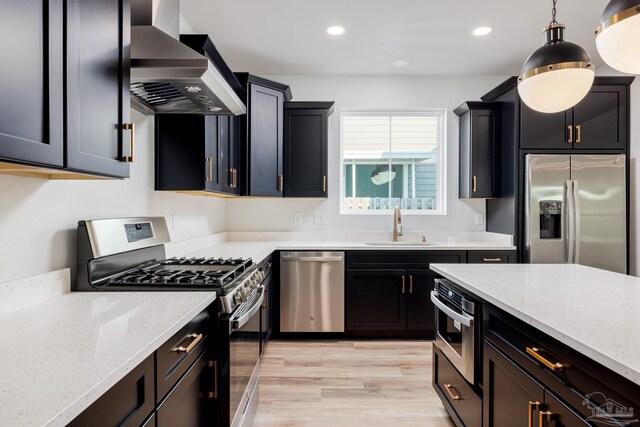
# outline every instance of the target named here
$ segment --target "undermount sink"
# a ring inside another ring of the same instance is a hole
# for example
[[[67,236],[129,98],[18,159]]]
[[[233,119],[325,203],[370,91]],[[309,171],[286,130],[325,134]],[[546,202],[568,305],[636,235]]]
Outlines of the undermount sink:
[[[372,246],[406,246],[419,247],[432,246],[436,246],[436,244],[431,242],[413,241],[374,241],[372,242],[364,242],[365,245]]]

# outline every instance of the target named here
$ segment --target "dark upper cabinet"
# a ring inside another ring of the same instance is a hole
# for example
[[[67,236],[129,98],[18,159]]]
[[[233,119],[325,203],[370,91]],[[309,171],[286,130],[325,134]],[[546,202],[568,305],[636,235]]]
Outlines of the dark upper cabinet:
[[[130,0],[66,0],[66,142],[66,167],[76,171],[118,177],[129,177],[130,162],[134,162],[133,129],[129,129],[130,115],[129,72],[130,42]]]
[[[628,138],[629,87],[624,85],[616,85],[604,84],[607,80],[600,80],[601,84],[595,84],[583,100],[574,107],[564,112],[550,114],[540,113],[531,109],[521,102],[521,135],[521,148],[539,150],[573,149],[578,150],[608,150],[625,151]]]
[[[238,171],[239,158],[238,117],[226,116],[174,114],[155,114],[155,150],[156,190],[190,192],[202,194],[219,193],[232,195],[239,194]]]
[[[129,98],[130,0],[52,0],[38,1],[28,0],[5,5],[0,20],[0,49],[3,59],[0,69],[3,81],[0,85],[0,98],[13,100],[0,106],[0,159],[43,168],[29,170],[33,175],[50,178],[63,177],[74,177],[75,173],[116,177],[129,177],[129,162],[133,160]]]
[[[284,107],[284,197],[315,197],[324,198],[328,197],[328,119],[333,111],[334,102],[285,102]]]
[[[499,196],[499,167],[500,163],[498,142],[500,125],[500,104],[496,103],[472,102],[467,102],[453,111],[459,116],[459,198],[493,198]]]
[[[5,160],[62,167],[64,162],[63,141],[63,113],[64,109],[63,86],[63,0],[24,0],[20,1],[3,2],[0,18],[0,73],[2,77],[0,84],[0,121],[0,160]]]
[[[282,197],[284,190],[283,148],[284,102],[291,99],[290,87],[246,73],[239,73],[235,75],[246,88],[247,98],[247,114],[240,117],[240,135],[242,158],[243,162],[241,166],[243,194],[247,196]]]

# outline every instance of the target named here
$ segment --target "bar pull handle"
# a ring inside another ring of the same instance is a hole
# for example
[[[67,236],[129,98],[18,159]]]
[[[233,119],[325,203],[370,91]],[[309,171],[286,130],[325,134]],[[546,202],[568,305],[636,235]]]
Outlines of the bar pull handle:
[[[411,275],[409,275],[409,293],[412,294],[413,292],[413,276]]]
[[[405,286],[405,275],[403,275],[401,276],[402,280],[402,288],[401,290],[402,294],[405,294],[406,287]]]
[[[236,168],[233,168],[233,188],[238,188],[238,180],[237,175],[238,177],[238,172]]]
[[[528,427],[533,427],[533,411],[537,411],[542,409],[540,402],[536,401],[536,402],[529,401],[528,404]]]
[[[526,347],[526,353],[533,357],[536,360],[549,369],[555,372],[564,369],[565,367],[564,365],[558,362],[557,363],[553,363],[548,360],[543,356],[539,354],[540,349],[536,347]]]
[[[577,125],[576,128],[577,135],[576,136],[576,143],[579,144],[581,143],[581,125]]]
[[[217,361],[209,361],[208,366],[213,369],[213,391],[209,391],[208,394],[208,398],[213,399],[217,398],[218,394],[218,390],[217,371]]]
[[[323,192],[326,192],[327,190],[327,176],[325,176],[327,175],[323,176]]]
[[[538,427],[544,427],[547,421],[550,422],[555,420],[557,415],[549,411],[540,411],[539,414],[539,422]]]
[[[483,260],[481,261],[486,262],[495,262],[499,263],[503,261],[502,260],[500,257],[492,258],[487,258],[485,257],[481,259]]]
[[[206,179],[205,177],[206,182],[212,182],[213,180],[213,161],[212,157],[205,157],[206,167],[207,168]]]
[[[132,123],[124,123],[123,125],[123,129],[126,130],[130,130],[131,132],[130,147],[130,156],[126,156],[126,155],[122,157],[122,161],[125,163],[133,163],[134,161],[135,139],[135,123],[131,122]]]
[[[457,394],[454,395],[452,391],[453,386],[450,384],[444,384],[445,389],[450,398],[454,401],[458,401],[461,400],[460,396]]]
[[[187,336],[192,339],[191,343],[186,347],[181,346],[174,349],[175,352],[179,353],[183,352],[187,354],[203,339],[203,334],[191,334]]]
[[[571,144],[573,143],[573,125],[569,125],[568,128],[569,137],[568,138],[568,143]]]
[[[279,175],[278,178],[278,192],[283,192],[283,175]]]
[[[473,186],[472,190],[474,193],[477,192],[477,176],[473,176]]]

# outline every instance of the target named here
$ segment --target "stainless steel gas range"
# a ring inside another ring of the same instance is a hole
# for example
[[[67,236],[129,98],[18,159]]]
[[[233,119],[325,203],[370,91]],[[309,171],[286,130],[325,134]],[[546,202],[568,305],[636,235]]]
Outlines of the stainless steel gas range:
[[[215,335],[210,352],[216,360],[217,378],[216,416],[217,424],[233,426],[250,425],[258,403],[259,366],[261,338],[261,310],[265,295],[265,287],[271,279],[271,259],[268,258],[255,265],[250,258],[218,258],[214,257],[166,258],[165,244],[171,241],[164,217],[140,217],[80,221],[78,225],[78,273],[74,291],[211,291],[217,294],[216,308],[213,314]]]

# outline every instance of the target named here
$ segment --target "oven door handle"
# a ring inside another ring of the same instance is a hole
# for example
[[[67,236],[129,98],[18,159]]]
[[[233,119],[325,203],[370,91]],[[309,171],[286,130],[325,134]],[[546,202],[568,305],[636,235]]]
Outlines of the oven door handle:
[[[244,326],[260,309],[264,301],[264,286],[259,286],[256,291],[261,295],[254,303],[250,309],[244,314],[240,317],[236,319],[232,319],[230,322],[230,334],[238,330]]]
[[[435,291],[431,291],[431,300],[435,306],[449,317],[463,325],[467,327],[472,327],[474,319],[454,311],[441,302],[437,295]]]

